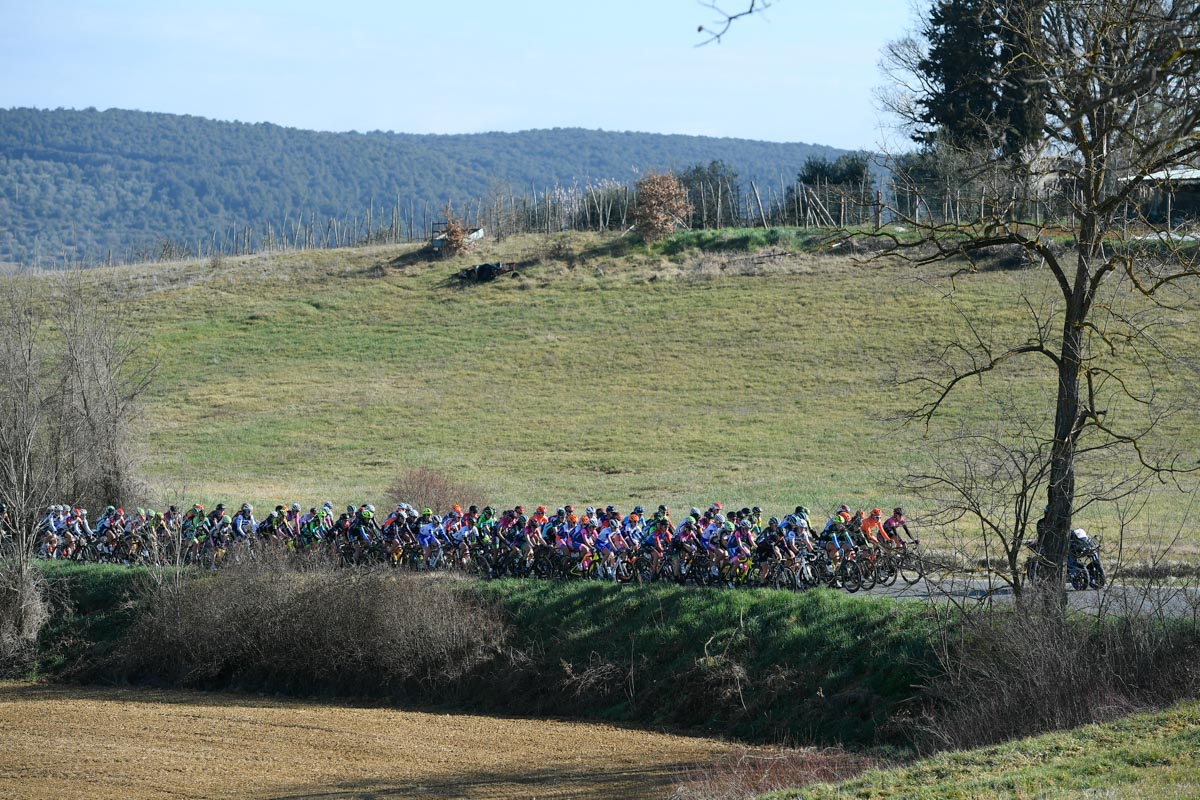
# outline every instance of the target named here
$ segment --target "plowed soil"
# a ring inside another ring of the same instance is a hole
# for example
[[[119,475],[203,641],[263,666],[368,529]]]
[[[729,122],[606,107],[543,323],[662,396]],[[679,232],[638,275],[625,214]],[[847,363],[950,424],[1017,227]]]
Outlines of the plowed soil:
[[[351,707],[227,694],[53,686],[0,682],[0,798],[206,798],[229,797],[292,798],[535,798],[666,797],[682,771],[731,751],[730,746],[714,740],[667,735],[595,724]]]

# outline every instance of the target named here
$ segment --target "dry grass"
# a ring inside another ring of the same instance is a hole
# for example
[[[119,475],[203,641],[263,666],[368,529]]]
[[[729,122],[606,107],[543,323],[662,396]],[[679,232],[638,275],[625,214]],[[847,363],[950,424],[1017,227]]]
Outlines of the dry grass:
[[[787,789],[798,789],[817,783],[837,783],[853,777],[869,769],[886,768],[879,759],[835,748],[777,749],[742,749],[723,756],[711,765],[686,771],[672,793],[672,800],[745,800],[765,793]]]

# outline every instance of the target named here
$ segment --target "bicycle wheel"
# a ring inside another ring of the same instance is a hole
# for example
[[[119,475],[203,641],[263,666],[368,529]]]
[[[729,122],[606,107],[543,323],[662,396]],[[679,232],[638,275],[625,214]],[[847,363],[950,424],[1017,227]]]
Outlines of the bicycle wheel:
[[[878,559],[873,562],[857,562],[859,566],[859,572],[862,577],[861,590],[868,591],[874,588],[877,582],[876,571],[876,567]]]
[[[855,593],[863,586],[863,577],[861,567],[857,561],[847,559],[843,561],[838,571],[841,573],[841,581],[842,587],[849,593]]]
[[[922,558],[918,554],[910,553],[906,553],[901,557],[898,570],[900,578],[909,586],[913,585],[924,577],[925,572]]]
[[[896,581],[899,573],[897,561],[894,555],[889,554],[881,557],[876,561],[875,569],[877,582],[880,586],[891,587]]]

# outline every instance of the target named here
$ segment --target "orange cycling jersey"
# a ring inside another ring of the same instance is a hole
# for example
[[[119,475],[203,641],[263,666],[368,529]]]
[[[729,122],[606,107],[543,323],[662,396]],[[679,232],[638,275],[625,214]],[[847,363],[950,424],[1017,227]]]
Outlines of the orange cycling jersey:
[[[872,516],[868,516],[861,522],[861,530],[868,540],[877,543],[881,542],[890,543],[892,538],[884,531],[881,521]]]

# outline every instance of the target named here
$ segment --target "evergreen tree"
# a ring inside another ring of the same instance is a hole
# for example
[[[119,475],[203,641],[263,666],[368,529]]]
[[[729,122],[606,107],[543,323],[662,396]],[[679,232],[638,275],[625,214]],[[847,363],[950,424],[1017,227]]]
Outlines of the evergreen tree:
[[[931,90],[918,99],[920,127],[913,136],[916,141],[931,144],[940,139],[962,148],[992,142],[998,108],[1001,103],[999,76],[1000,68],[999,26],[993,13],[995,4],[989,0],[942,0],[933,6],[922,32],[929,45],[928,53],[917,66]]]

